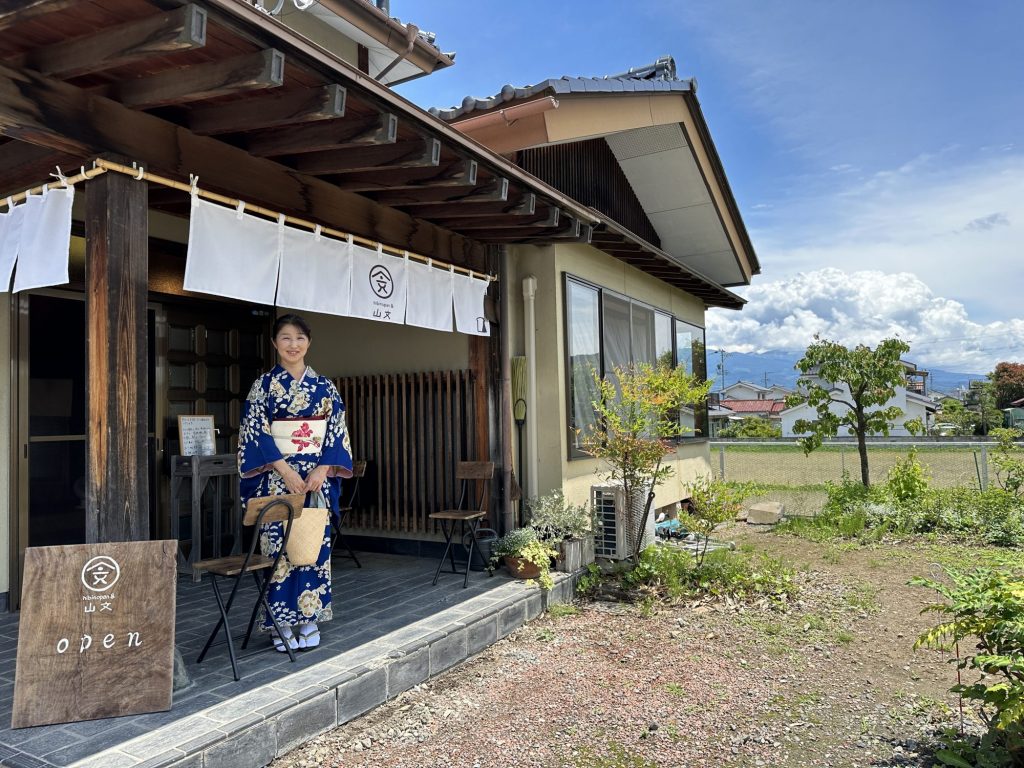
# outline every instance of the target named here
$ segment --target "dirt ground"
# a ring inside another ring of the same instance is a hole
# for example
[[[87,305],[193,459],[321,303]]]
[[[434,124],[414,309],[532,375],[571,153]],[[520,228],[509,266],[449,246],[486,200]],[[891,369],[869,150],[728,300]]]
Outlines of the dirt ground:
[[[929,734],[959,721],[957,700],[946,691],[955,680],[955,669],[937,652],[912,651],[913,641],[930,623],[920,612],[934,594],[906,583],[912,576],[938,573],[934,562],[970,562],[980,555],[962,548],[922,544],[881,545],[868,548],[826,545],[741,527],[728,532],[739,546],[770,551],[800,569],[800,594],[787,611],[717,602],[667,606],[651,612],[612,603],[582,603],[536,620],[473,659],[274,762],[275,768],[386,766],[568,766],[574,768],[650,768],[654,766],[930,766]]]

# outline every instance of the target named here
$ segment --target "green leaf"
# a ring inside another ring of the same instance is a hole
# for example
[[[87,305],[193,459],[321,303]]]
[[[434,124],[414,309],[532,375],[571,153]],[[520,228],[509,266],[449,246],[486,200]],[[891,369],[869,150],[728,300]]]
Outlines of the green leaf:
[[[945,749],[941,749],[935,753],[935,757],[944,764],[956,768],[976,768],[973,764],[949,750]]]

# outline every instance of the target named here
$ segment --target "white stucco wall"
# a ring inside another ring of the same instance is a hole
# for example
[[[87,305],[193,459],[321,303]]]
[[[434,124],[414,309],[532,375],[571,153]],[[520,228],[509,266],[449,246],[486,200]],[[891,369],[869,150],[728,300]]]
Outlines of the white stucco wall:
[[[722,399],[758,399],[766,396],[763,389],[753,387],[743,382],[737,382],[722,390]]]
[[[903,387],[898,387],[895,394],[882,408],[888,408],[894,406],[899,407],[903,412],[903,416],[894,421],[890,422],[890,436],[911,436],[910,432],[903,426],[905,422],[919,418],[922,424],[927,424],[927,412],[924,404],[914,399],[907,397],[907,390]],[[812,420],[816,419],[816,410],[805,404],[783,411],[781,415],[782,437],[797,437],[801,436],[794,431],[794,425],[796,421],[801,419]],[[840,416],[850,411],[847,406],[834,402],[830,407],[831,412]],[[843,392],[836,396],[849,398],[849,390],[844,388]],[[842,429],[839,436],[846,436],[846,431]],[[876,407],[869,411],[881,410]]]

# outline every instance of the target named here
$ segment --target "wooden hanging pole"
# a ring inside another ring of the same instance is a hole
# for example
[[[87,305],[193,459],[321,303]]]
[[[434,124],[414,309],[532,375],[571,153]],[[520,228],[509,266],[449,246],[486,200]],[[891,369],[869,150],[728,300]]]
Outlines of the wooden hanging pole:
[[[474,277],[485,278],[489,281],[496,281],[498,277],[456,265],[394,247],[297,217],[284,214],[283,219],[285,223],[296,225],[315,231],[319,225],[321,233],[343,240],[351,237],[354,242],[376,249],[379,245],[383,251],[399,256],[408,256],[417,260],[446,270],[450,267],[459,272]],[[244,201],[216,193],[146,171],[142,168],[128,166],[99,158],[93,162],[97,170],[117,172],[191,194],[195,192],[199,197],[223,204],[234,208]],[[277,222],[282,217],[281,213],[245,201],[245,211],[257,213]]]
[[[70,186],[106,173],[108,169],[97,167],[87,170],[83,167],[80,173],[52,182],[45,183],[16,194],[0,199],[0,205],[11,207],[15,204],[23,201],[32,195],[42,194],[46,190]]]

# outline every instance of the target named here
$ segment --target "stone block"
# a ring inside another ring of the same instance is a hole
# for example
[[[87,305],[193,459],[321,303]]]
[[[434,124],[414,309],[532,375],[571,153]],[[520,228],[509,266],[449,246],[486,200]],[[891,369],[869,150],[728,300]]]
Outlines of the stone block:
[[[543,593],[539,589],[531,590],[525,601],[525,621],[530,621],[540,616],[544,609]]]
[[[384,702],[387,698],[387,672],[385,668],[377,668],[369,671],[342,685],[337,688],[338,704],[337,724],[341,725],[363,714]]]
[[[466,630],[467,636],[467,656],[475,655],[496,642],[498,638],[498,627],[497,616],[492,614],[469,625]]]
[[[777,523],[781,520],[784,510],[783,504],[779,502],[761,502],[748,507],[747,523],[754,525],[773,525]]]
[[[467,630],[463,628],[429,645],[429,675],[433,676],[465,660],[468,654],[467,647]]]
[[[281,755],[319,734],[334,727],[337,722],[337,692],[332,690],[309,700],[279,715],[276,719],[277,734],[276,738],[277,754]]]
[[[429,650],[426,646],[419,650],[396,659],[387,666],[387,698],[393,698],[399,694],[426,680],[429,673]]]
[[[272,721],[264,721],[253,727],[221,742],[207,749],[203,754],[204,768],[261,768],[269,764],[276,756],[276,724]]]
[[[519,600],[500,610],[498,617],[498,632],[499,638],[505,637],[513,631],[521,626],[525,623],[525,601]]]

